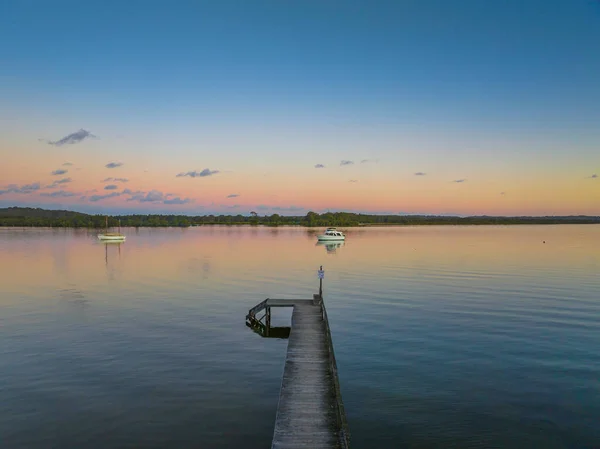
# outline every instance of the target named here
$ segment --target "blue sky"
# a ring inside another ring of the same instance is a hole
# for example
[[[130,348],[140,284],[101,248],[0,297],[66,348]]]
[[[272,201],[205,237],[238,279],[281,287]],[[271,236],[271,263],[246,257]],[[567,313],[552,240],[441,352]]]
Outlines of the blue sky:
[[[365,2],[349,1],[255,2],[161,1],[91,2],[26,0],[1,2],[0,9],[0,150],[4,156],[18,155],[24,147],[52,165],[50,148],[38,146],[38,139],[58,139],[84,127],[100,137],[93,149],[71,149],[82,165],[93,160],[90,150],[134,162],[157,169],[177,163],[177,172],[216,167],[222,172],[238,173],[239,180],[231,176],[231,189],[236,191],[256,173],[280,173],[297,181],[314,177],[313,167],[326,154],[333,160],[370,158],[379,160],[380,177],[390,182],[374,190],[388,197],[384,210],[406,210],[405,204],[388,195],[393,176],[421,171],[455,179],[494,180],[500,190],[512,190],[515,173],[538,182],[525,191],[537,196],[556,174],[579,180],[600,170],[600,3],[588,0],[421,1]],[[471,208],[458,198],[449,208],[474,212],[528,212],[524,204],[504,207],[494,198],[488,211]],[[335,188],[328,180],[327,189],[338,189],[328,202],[359,209],[364,205],[349,200],[357,194],[345,184]],[[405,182],[396,187],[423,196],[424,209],[435,213],[432,189],[447,188],[445,184],[422,190]],[[540,194],[538,203],[532,202],[531,213],[568,210]],[[321,207],[314,192],[304,198],[280,198],[278,206],[295,201],[310,209]],[[598,182],[590,192],[572,189],[589,200],[580,209],[590,214],[598,194]],[[216,200],[207,194],[194,202],[206,208]],[[26,169],[20,160],[1,176]],[[269,200],[255,192],[253,203],[263,204]],[[197,184],[181,194],[196,195]],[[20,180],[0,179],[2,185]],[[369,180],[373,173],[357,173]]]

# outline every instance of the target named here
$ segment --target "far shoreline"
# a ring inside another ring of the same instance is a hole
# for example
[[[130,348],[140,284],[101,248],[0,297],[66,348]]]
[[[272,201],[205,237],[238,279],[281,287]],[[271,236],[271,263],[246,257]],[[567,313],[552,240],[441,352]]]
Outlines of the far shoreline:
[[[259,216],[255,211],[249,214],[225,215],[207,214],[203,215],[125,214],[115,215],[89,214],[65,210],[50,210],[38,208],[16,207],[0,209],[0,227],[78,228],[97,229],[124,227],[142,227],[157,228],[176,227],[183,228],[201,226],[257,226],[270,227],[291,226],[309,228],[324,228],[328,227],[353,228],[403,226],[451,226],[468,225],[472,226],[499,225],[600,224],[600,216],[571,215],[567,216],[490,216],[422,215],[390,215],[364,214],[349,212],[329,212],[320,214],[310,211],[306,215],[284,216],[277,214]]]
[[[235,223],[230,224],[224,223],[215,223],[195,224],[187,226],[165,225],[159,225],[155,226],[149,225],[136,226],[130,225],[122,226],[122,228],[135,229],[182,229],[208,227],[217,227],[264,228],[270,229],[279,228],[300,228],[317,232],[322,229],[330,227],[342,229],[386,228],[399,227],[405,228],[424,227],[494,227],[503,226],[507,227],[526,226],[554,226],[577,225],[600,225],[600,221],[596,222],[569,222],[557,223],[553,222],[539,223],[532,223],[528,222],[518,223],[436,223],[404,224],[380,224],[342,225],[333,226],[327,225],[308,226],[300,224],[296,225],[292,224],[271,225],[265,224]],[[0,225],[0,229],[12,229],[16,230],[37,229],[71,229],[97,231],[105,229],[102,227],[68,226],[36,226],[18,225],[10,226]]]

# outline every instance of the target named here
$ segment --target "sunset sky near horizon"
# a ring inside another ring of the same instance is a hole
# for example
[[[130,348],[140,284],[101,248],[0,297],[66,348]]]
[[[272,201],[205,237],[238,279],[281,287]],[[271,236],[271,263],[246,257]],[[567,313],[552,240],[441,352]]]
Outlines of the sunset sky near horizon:
[[[308,210],[473,215],[600,215],[600,2],[590,0],[422,1],[173,1],[77,2],[73,1],[7,0],[0,7],[0,207],[25,206],[67,209],[95,213],[116,213],[267,214],[304,215]]]

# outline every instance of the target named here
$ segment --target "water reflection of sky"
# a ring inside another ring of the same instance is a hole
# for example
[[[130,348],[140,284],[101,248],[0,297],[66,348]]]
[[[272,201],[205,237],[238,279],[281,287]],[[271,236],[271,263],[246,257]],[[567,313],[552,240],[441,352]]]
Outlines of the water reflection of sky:
[[[56,433],[51,417],[58,416],[70,426],[61,430],[70,442],[89,443],[89,429],[114,426],[116,432],[95,435],[96,448],[139,444],[147,434],[163,442],[162,447],[178,447],[171,435],[186,435],[186,441],[210,442],[206,447],[245,447],[237,434],[229,436],[230,426],[253,417],[245,439],[269,446],[285,352],[285,342],[261,339],[243,325],[248,309],[266,297],[310,297],[318,289],[317,267],[325,266],[324,288],[354,447],[449,447],[548,447],[560,439],[573,442],[570,447],[590,447],[600,439],[595,426],[600,409],[597,379],[600,375],[600,301],[600,226],[418,227],[344,229],[347,241],[318,244],[316,236],[323,229],[209,226],[185,229],[124,229],[127,242],[103,244],[88,230],[0,230],[0,356],[0,415],[0,435],[28,435],[30,439],[20,447],[45,448]],[[289,315],[279,311],[273,316],[277,327],[289,324]],[[150,425],[160,415],[163,432]],[[118,409],[105,404],[119,403]]]

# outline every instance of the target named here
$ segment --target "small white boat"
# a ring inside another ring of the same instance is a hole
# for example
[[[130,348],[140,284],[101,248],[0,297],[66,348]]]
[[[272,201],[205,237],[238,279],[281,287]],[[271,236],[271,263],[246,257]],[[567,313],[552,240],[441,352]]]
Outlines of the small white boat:
[[[122,242],[126,240],[126,238],[123,234],[117,233],[103,233],[105,234],[100,234],[98,235],[98,239],[104,241],[117,241]]]
[[[116,233],[109,232],[104,232],[104,233],[97,236],[99,240],[104,241],[120,242],[124,242],[126,239],[125,235],[121,234],[120,232]],[[106,216],[106,230],[108,231],[108,220]],[[120,230],[120,219],[119,221],[119,232]]]
[[[319,242],[320,241],[344,241],[345,239],[345,235],[341,232],[339,231],[335,228],[327,228],[323,235],[322,234],[317,236]]]

